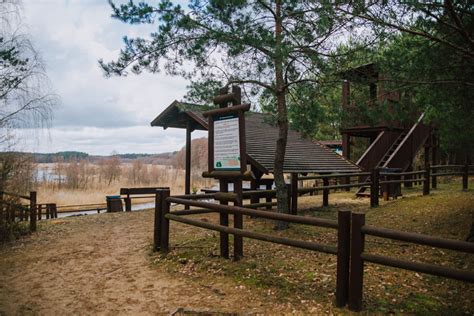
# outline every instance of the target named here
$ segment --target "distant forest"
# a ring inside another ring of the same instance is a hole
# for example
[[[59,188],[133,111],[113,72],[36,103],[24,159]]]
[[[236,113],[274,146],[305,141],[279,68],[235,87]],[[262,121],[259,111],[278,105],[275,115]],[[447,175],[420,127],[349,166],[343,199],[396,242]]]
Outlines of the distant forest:
[[[171,152],[156,154],[131,153],[121,154],[117,154],[105,156],[93,155],[89,155],[88,153],[75,151],[60,151],[62,152],[50,153],[32,153],[37,163],[52,163],[61,160],[67,161],[74,160],[81,160],[85,159],[91,161],[95,161],[114,156],[119,157],[122,161],[140,159],[157,159],[161,160],[162,159],[166,160],[171,159],[175,156],[177,152]]]

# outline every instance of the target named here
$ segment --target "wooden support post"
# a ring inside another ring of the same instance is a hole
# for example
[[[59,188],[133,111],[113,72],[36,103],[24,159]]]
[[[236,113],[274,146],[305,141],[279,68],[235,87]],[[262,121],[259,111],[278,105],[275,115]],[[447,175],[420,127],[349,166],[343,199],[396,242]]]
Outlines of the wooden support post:
[[[467,162],[466,162],[463,168],[462,185],[463,192],[468,190],[468,182],[469,170],[469,166]]]
[[[344,133],[342,136],[342,143],[343,157],[349,159],[351,158],[350,147],[350,138],[349,134]]]
[[[161,218],[160,241],[160,251],[163,253],[168,253],[169,251],[169,231],[170,221],[165,216],[169,213],[170,209],[170,203],[166,200],[170,195],[170,190],[165,188],[162,192],[161,207]]]
[[[129,194],[126,195],[128,196],[124,199],[125,203],[125,211],[127,212],[131,212],[132,209],[131,198]]]
[[[220,232],[220,256],[224,258],[229,258],[229,236],[228,234],[224,232]],[[220,212],[219,219],[220,217],[220,225],[223,226],[228,226],[229,224],[229,217],[228,213],[224,212]],[[219,192],[228,192],[228,184],[226,180],[220,179],[219,182],[220,188]],[[219,203],[222,205],[226,205],[229,203],[222,201]]]
[[[186,140],[185,161],[185,194],[190,194],[191,190],[191,147],[192,143],[191,138],[191,134],[192,132],[190,119],[188,119],[186,127]],[[189,209],[189,205],[188,207],[186,204],[185,209]]]
[[[326,207],[329,205],[329,189],[323,189],[323,206]],[[323,177],[323,186],[328,186],[329,184],[329,179],[325,177],[324,179]]]
[[[351,212],[342,210],[343,211],[338,211],[338,230],[337,253],[337,269],[336,292],[336,307],[343,307],[348,302],[349,286],[350,253],[350,228]]]
[[[162,208],[163,191],[164,190],[160,189],[155,192],[155,202],[154,223],[154,244],[153,249],[154,251],[158,251],[160,250],[161,240],[160,229],[161,231]]]
[[[376,168],[371,171],[371,186],[370,201],[370,205],[371,207],[375,207],[379,206],[379,177],[380,173],[378,168]]]
[[[291,176],[291,214],[296,215],[297,215],[298,203],[298,173],[292,173]]]
[[[349,301],[349,310],[359,312],[362,308],[363,282],[364,262],[361,256],[364,250],[364,234],[362,234],[361,229],[365,222],[365,214],[361,213],[352,213],[351,236],[350,256],[351,260],[350,267],[350,278]]]
[[[54,218],[58,218],[57,207],[56,203],[53,203],[52,205],[52,209],[54,214]]]
[[[240,260],[243,256],[243,237],[241,236],[234,235],[234,261]],[[239,179],[234,182],[234,192],[237,196],[237,202],[234,202],[234,205],[239,206],[243,206],[242,199],[242,181],[243,180]],[[234,214],[234,228],[243,229],[243,214]]]
[[[46,204],[46,219],[50,219],[51,208],[50,204]]]
[[[37,195],[36,191],[32,191],[29,196],[30,198],[30,231],[34,232],[35,231],[37,230],[37,226],[36,224],[37,218],[37,214],[36,210],[37,206]]]

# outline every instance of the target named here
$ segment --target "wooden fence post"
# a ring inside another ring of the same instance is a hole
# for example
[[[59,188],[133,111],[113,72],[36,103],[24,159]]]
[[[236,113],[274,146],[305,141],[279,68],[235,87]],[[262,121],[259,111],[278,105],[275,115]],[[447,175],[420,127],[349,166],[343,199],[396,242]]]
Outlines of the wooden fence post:
[[[462,187],[463,191],[467,191],[468,189],[468,183],[469,169],[469,165],[466,163],[464,166],[463,170],[462,183]]]
[[[58,218],[57,207],[56,203],[53,203],[52,205],[52,209],[54,216],[54,218]]]
[[[336,293],[336,306],[341,307],[345,306],[348,300],[349,282],[350,251],[350,230],[351,212],[349,211],[342,210],[338,212],[338,230],[337,253],[337,270]]]
[[[297,215],[298,199],[298,173],[292,173],[291,176],[291,214],[293,215]]]
[[[29,201],[30,199],[30,231],[34,232],[35,231],[37,230],[36,219],[37,221],[37,214],[36,210],[37,206],[37,194],[35,191],[31,191],[33,192],[30,192]]]
[[[224,232],[220,232],[220,256],[227,259],[229,258],[229,236],[228,234]],[[229,224],[229,217],[228,213],[224,212],[220,212],[219,215],[220,225],[223,226],[228,226]],[[225,179],[220,179],[219,182],[219,187],[220,185],[219,191],[222,192],[228,192],[228,183]],[[220,201],[221,206],[222,205],[227,205],[228,203],[229,202]]]
[[[42,219],[42,204],[37,204],[37,219],[40,220]]]
[[[265,200],[266,203],[270,203],[272,202],[272,198],[270,197],[266,197]],[[268,184],[267,182],[266,186],[266,190],[271,190],[272,188],[272,184]],[[267,205],[266,208],[268,210],[272,209],[272,206],[271,205]]]
[[[350,266],[350,279],[349,302],[349,309],[352,311],[359,311],[362,309],[363,281],[364,263],[361,255],[364,250],[364,236],[361,231],[362,226],[365,224],[365,213],[352,213],[352,221],[351,228],[352,228],[350,252],[351,261]]]
[[[323,189],[323,206],[325,207],[329,205],[329,189]],[[329,180],[326,176],[324,179],[323,177],[323,186],[329,186]]]
[[[431,175],[432,179],[431,177],[431,183],[432,189],[437,189],[437,180],[436,173],[437,173],[436,169],[432,169],[431,172],[432,174]]]
[[[241,236],[234,235],[234,261],[240,260],[243,256],[243,237]],[[234,202],[234,205],[239,206],[243,206],[243,193],[242,180],[238,178],[234,183],[234,191],[237,197],[237,202]],[[243,215],[235,213],[234,216],[234,228],[243,229]]]
[[[160,252],[165,253],[169,252],[169,231],[170,221],[165,216],[169,213],[170,209],[170,203],[166,200],[170,195],[170,190],[165,188],[162,192],[162,198],[161,202],[162,204],[161,209],[162,207],[161,216],[161,224],[160,235],[161,233],[160,242]]]
[[[162,189],[158,189],[155,193],[155,202],[154,223],[154,242],[153,249],[154,251],[158,251],[160,250],[161,238],[160,233],[161,229],[162,209],[162,205],[163,193],[162,195],[163,190]]]
[[[425,178],[423,184],[423,195],[429,195],[430,193],[430,167],[429,165],[425,167],[425,171],[424,176]]]
[[[378,168],[376,168],[371,171],[371,184],[370,203],[371,207],[375,207],[379,206],[379,176],[380,172]]]
[[[46,204],[46,219],[50,219],[51,213],[51,206],[48,202],[48,204]]]
[[[130,195],[126,195],[128,196],[125,199],[124,197],[125,207],[125,211],[127,212],[131,212],[132,208],[131,207],[131,199]]]

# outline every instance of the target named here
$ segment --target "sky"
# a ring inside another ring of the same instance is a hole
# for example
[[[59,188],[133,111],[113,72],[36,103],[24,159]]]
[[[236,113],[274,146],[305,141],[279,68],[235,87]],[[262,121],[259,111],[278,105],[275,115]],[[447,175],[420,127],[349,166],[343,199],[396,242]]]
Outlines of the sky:
[[[157,25],[128,25],[111,18],[111,9],[106,0],[23,0],[23,20],[26,29],[45,63],[53,92],[59,96],[61,102],[55,109],[51,128],[42,130],[21,129],[15,132],[20,136],[20,150],[38,152],[52,152],[72,150],[107,156],[113,152],[122,153],[157,153],[178,150],[185,144],[185,131],[180,129],[151,127],[150,123],[161,111],[175,100],[181,100],[186,92],[187,81],[179,77],[173,77],[163,74],[153,74],[145,73],[123,77],[104,78],[97,59],[103,58],[106,62],[115,59],[122,47],[122,38],[125,34],[130,37],[142,36],[146,38]],[[193,132],[193,138],[205,136],[204,132]]]

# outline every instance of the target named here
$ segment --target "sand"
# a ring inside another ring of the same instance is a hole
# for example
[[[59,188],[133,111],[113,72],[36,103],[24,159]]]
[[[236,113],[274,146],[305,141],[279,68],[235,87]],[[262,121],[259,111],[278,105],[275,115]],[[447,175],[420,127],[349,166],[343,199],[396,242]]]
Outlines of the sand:
[[[0,315],[7,315],[114,314],[144,315],[162,313],[172,313],[180,308],[193,311],[230,312],[239,312],[243,313],[262,312],[272,313],[273,306],[268,302],[259,301],[250,291],[225,281],[193,280],[177,275],[172,275],[150,260],[152,236],[153,211],[91,215],[82,217],[50,220],[47,225],[40,226],[40,231],[30,236],[0,247]]]

